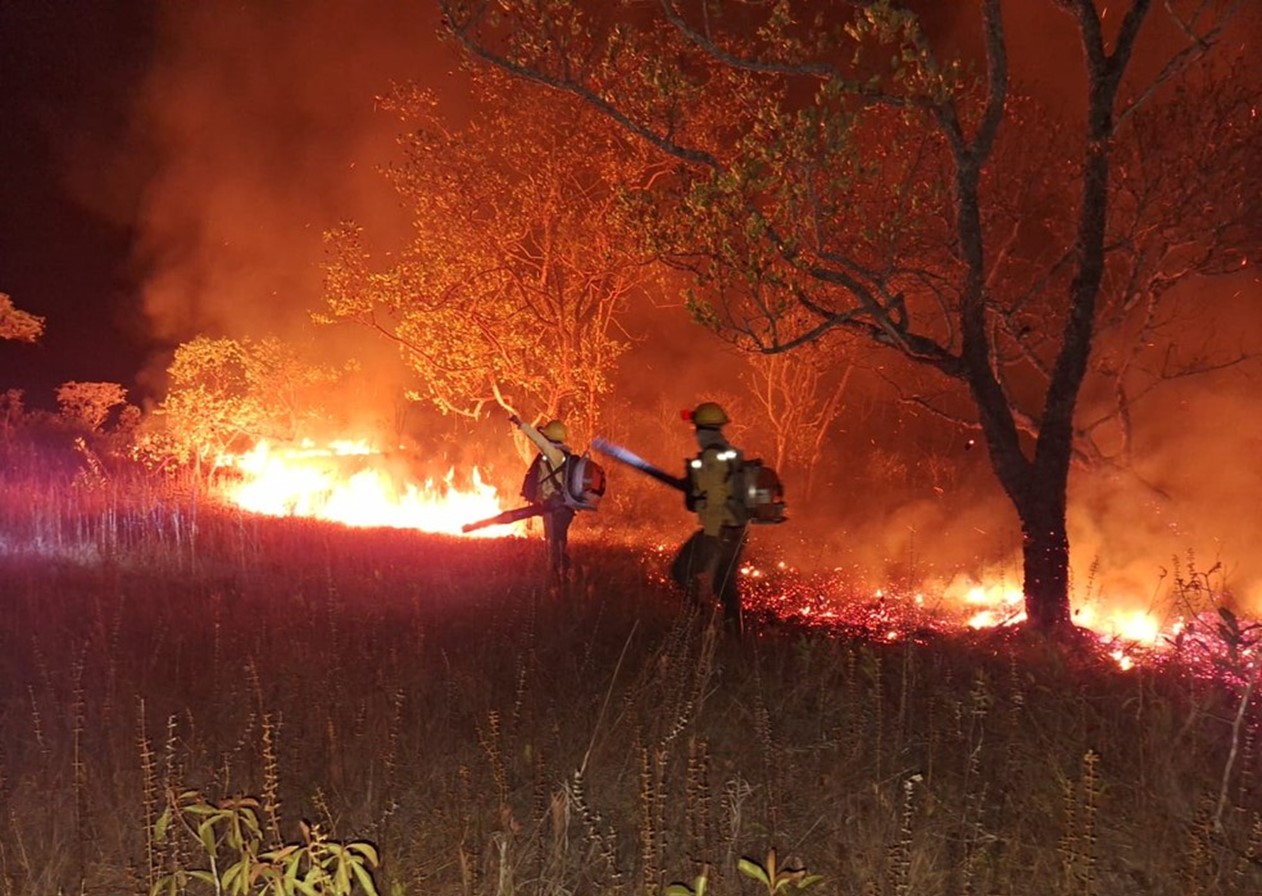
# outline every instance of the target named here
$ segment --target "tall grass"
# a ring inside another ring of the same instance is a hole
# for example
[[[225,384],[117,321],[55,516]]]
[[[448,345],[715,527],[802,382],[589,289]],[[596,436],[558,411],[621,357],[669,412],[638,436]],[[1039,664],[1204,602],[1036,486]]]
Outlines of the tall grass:
[[[1216,894],[1260,892],[1257,713],[1238,684],[1202,679],[1175,663],[1122,672],[1108,662],[1008,634],[871,643],[765,624],[739,642],[716,632],[706,615],[684,609],[632,549],[587,541],[574,546],[583,565],[568,591],[550,590],[541,545],[516,540],[470,541],[241,516],[150,485],[0,482],[0,893],[144,893],[158,876],[193,859],[188,841],[154,842],[151,825],[176,794],[195,788],[212,799],[255,795],[269,840],[292,841],[305,819],[337,838],[372,839],[382,852],[381,892],[502,896],[509,894],[652,893],[705,874],[713,893],[745,892],[736,862],[777,849],[782,863],[825,875],[822,891],[849,894]]]

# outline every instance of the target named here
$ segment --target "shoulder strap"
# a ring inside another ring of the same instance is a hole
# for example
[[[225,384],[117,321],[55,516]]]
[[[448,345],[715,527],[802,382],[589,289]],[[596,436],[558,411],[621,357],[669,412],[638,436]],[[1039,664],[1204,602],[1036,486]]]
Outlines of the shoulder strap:
[[[555,467],[541,451],[538,457],[541,467],[546,468],[547,472],[546,479],[559,488],[564,490],[564,481],[563,472],[572,456],[570,452],[561,448],[563,457],[561,463]]]

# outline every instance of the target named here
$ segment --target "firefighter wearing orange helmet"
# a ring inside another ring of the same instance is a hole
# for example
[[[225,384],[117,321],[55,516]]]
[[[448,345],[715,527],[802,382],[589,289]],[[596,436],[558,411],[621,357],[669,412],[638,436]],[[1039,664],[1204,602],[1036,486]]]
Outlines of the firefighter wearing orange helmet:
[[[554,418],[539,429],[523,421],[515,414],[510,414],[509,421],[521,430],[538,449],[538,453],[528,469],[521,490],[522,498],[545,508],[541,514],[551,570],[557,582],[568,579],[572,561],[568,551],[568,533],[576,511],[565,500],[565,464],[573,452],[565,443],[567,428],[563,421]]]
[[[730,422],[725,410],[715,402],[705,401],[683,416],[694,425],[700,453],[686,462],[685,507],[696,513],[700,527],[681,547],[672,564],[671,577],[693,599],[713,598],[721,604],[726,623],[739,633],[742,627],[742,609],[738,583],[740,562],[746,536],[747,516],[742,510],[733,478],[740,468],[742,454],[728,443],[721,428]]]

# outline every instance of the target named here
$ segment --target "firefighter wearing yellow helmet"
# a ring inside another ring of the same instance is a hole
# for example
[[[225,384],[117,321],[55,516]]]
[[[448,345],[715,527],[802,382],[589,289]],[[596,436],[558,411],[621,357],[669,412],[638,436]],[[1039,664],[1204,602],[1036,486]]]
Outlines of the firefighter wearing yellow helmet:
[[[539,428],[521,420],[515,413],[508,417],[511,423],[519,428],[538,449],[538,453],[528,469],[521,492],[523,498],[546,509],[541,514],[551,570],[557,582],[567,580],[571,567],[571,560],[568,550],[568,533],[576,511],[564,501],[564,472],[566,460],[573,452],[565,443],[568,434],[565,422],[555,418]]]
[[[739,633],[742,626],[742,609],[738,584],[740,559],[746,537],[747,517],[742,511],[732,476],[740,469],[741,453],[728,443],[721,429],[731,421],[724,409],[717,402],[705,401],[683,416],[694,425],[700,453],[686,461],[686,507],[697,514],[700,527],[681,547],[672,565],[671,576],[693,600],[711,598],[721,603],[726,623]]]

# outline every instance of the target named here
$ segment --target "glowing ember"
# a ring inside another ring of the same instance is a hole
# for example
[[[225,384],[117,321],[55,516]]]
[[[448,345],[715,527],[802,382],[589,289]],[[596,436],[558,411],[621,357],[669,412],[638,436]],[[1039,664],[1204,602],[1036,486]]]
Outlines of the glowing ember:
[[[840,570],[811,575],[788,568],[781,562],[765,570],[748,561],[742,566],[744,595],[750,612],[876,640],[892,641],[919,640],[932,634],[991,629],[1015,625],[1026,620],[1022,590],[1012,584],[1014,574],[996,575],[994,581],[982,581],[962,576],[953,581],[904,592],[892,587],[866,590]],[[1138,602],[1116,594],[1106,601],[1103,596],[1074,604],[1074,624],[1095,634],[1102,648],[1123,669],[1133,668],[1140,660],[1175,654],[1186,655],[1192,650],[1211,653],[1202,643],[1216,641],[1213,624],[1199,623],[1200,641],[1189,638],[1190,627],[1184,619],[1133,607]]]
[[[221,486],[220,495],[228,502],[250,512],[274,516],[300,516],[353,526],[408,528],[432,533],[461,534],[461,525],[499,514],[502,510],[495,488],[483,482],[477,468],[472,471],[468,490],[455,487],[453,469],[440,481],[430,478],[420,485],[399,478],[366,462],[379,454],[368,443],[344,441],[320,447],[308,442],[294,449],[279,449],[262,441],[249,453],[220,458],[220,464],[239,475]],[[499,537],[523,532],[525,522],[473,532],[475,537]],[[359,464],[348,464],[346,459],[360,458]]]
[[[978,584],[969,588],[962,598],[964,605],[968,607],[981,607],[968,620],[967,624],[970,628],[978,629],[1015,624],[1025,620],[1024,599],[1022,592],[1009,586],[993,584]]]
[[[1089,629],[1106,638],[1110,638],[1143,644],[1156,644],[1163,636],[1171,638],[1177,633],[1177,627],[1163,631],[1163,627],[1157,618],[1145,611],[1116,609],[1110,610],[1094,605],[1086,605],[1075,612],[1074,620],[1076,624]]]

